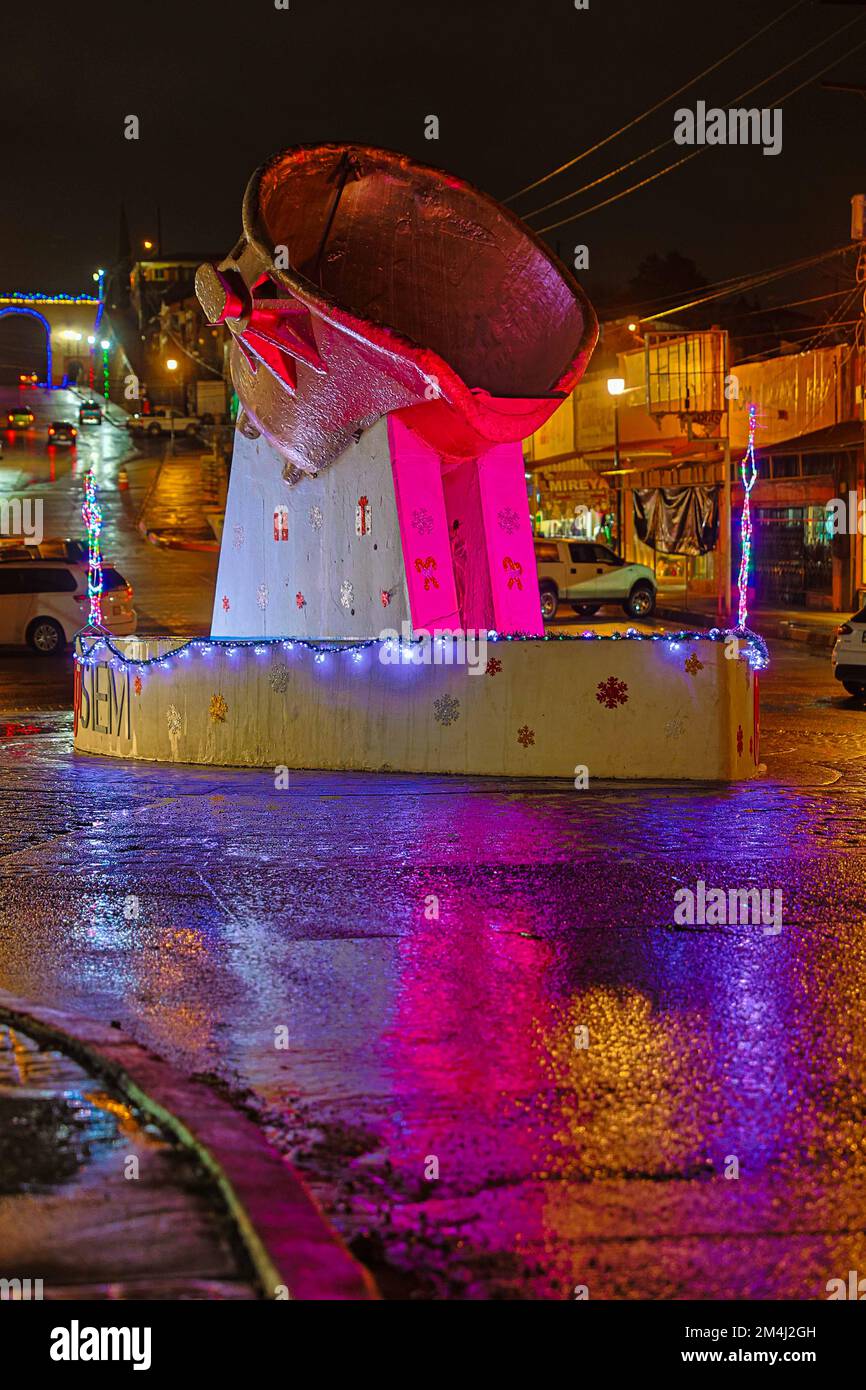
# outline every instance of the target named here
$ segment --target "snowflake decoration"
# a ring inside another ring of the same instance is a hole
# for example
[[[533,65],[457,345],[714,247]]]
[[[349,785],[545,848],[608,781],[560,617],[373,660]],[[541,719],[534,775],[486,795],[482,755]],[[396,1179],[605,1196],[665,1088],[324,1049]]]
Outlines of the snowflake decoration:
[[[529,726],[525,725],[518,730],[517,741],[525,748],[535,744],[535,732]]]
[[[340,591],[340,603],[347,611],[351,608],[354,598],[354,591],[352,583],[345,579],[341,584]]]
[[[742,755],[744,743],[744,738],[742,726],[738,725],[736,738],[736,742],[738,755]]]
[[[179,710],[171,703],[166,710],[166,722],[170,738],[175,738],[179,736],[182,728],[182,719]]]
[[[459,699],[446,694],[434,700],[434,718],[441,724],[446,726],[451,724],[459,718]]]
[[[289,682],[289,671],[287,667],[283,666],[277,666],[272,669],[269,679],[270,685],[273,691],[277,693],[283,693],[287,690]]]
[[[510,535],[518,530],[520,523],[520,519],[516,511],[510,507],[505,507],[500,509],[497,515],[498,523],[501,529]]]
[[[309,521],[311,528],[315,531],[319,531],[323,523],[323,512],[319,506],[311,506],[309,513]]]
[[[491,657],[487,661],[485,670],[485,674],[492,676],[500,672],[502,668],[502,664],[501,660],[495,657]]]
[[[296,594],[296,605],[299,610],[306,606],[306,600],[302,592],[298,591]]]
[[[263,610],[267,607],[269,599],[269,589],[263,582],[258,587],[256,595],[257,605]]]
[[[684,670],[691,676],[696,676],[698,671],[704,669],[704,663],[698,657],[696,653],[692,653],[685,661],[684,666]]]
[[[222,599],[222,607],[224,612],[228,612],[230,608],[230,602],[228,596],[224,595]]]
[[[596,699],[608,709],[614,709],[620,704],[626,703],[628,699],[628,684],[611,675],[607,680],[597,684]]]
[[[242,525],[235,525],[233,528],[233,546],[236,551],[240,551],[243,546],[245,537],[244,528]]]
[[[211,698],[209,708],[209,716],[212,722],[225,722],[228,707],[227,703],[221,693],[215,693]]]
[[[429,510],[424,507],[414,509],[412,513],[411,524],[419,535],[428,535],[433,529],[433,517]]]
[[[682,716],[678,714],[671,718],[665,725],[665,736],[668,738],[679,738],[685,733],[685,725]]]
[[[380,594],[380,598],[383,608],[389,606],[392,596],[390,590],[383,589]]]
[[[133,684],[134,691],[136,695],[140,695],[142,688],[142,680],[140,675],[136,674]]]

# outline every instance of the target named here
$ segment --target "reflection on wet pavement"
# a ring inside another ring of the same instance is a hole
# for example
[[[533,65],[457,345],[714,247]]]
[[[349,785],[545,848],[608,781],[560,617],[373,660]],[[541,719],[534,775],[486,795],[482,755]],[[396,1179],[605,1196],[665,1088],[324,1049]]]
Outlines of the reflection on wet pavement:
[[[10,740],[0,788],[0,986],[110,1021],[184,1068],[217,1077],[244,1097],[272,1138],[300,1167],[352,1247],[392,1296],[569,1298],[584,1284],[593,1298],[824,1298],[827,1280],[866,1266],[866,1141],[864,1137],[866,916],[866,713],[835,691],[825,660],[780,650],[762,686],[764,781],[738,786],[595,786],[583,794],[559,783],[299,773],[278,793],[269,770],[177,768],[70,757],[65,714],[38,736]],[[772,936],[751,925],[675,924],[674,893],[697,884],[783,890],[783,931]],[[289,1049],[275,1046],[275,1029],[288,1027]]]

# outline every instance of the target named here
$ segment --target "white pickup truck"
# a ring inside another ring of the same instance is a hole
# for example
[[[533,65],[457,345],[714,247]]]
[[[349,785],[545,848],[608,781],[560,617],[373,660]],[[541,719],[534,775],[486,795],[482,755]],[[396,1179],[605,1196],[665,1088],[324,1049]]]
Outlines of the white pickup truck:
[[[135,414],[127,423],[127,429],[134,435],[144,435],[152,437],[175,434],[183,434],[193,436],[200,434],[203,422],[197,417],[185,414],[177,409],[169,407],[156,407],[148,414]]]

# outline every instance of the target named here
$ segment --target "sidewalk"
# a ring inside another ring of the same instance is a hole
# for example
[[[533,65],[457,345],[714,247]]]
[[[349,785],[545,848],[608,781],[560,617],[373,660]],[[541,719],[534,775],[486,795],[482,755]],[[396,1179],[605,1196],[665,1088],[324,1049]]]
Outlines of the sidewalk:
[[[819,610],[768,608],[755,607],[749,614],[747,626],[763,637],[793,641],[828,650],[834,645],[837,627],[851,616],[850,610],[843,613]],[[679,600],[679,595],[667,594],[659,590],[655,617],[700,628],[726,625],[719,617],[715,598],[690,597],[688,609]]]
[[[81,1299],[132,1298],[253,1299],[259,1296],[256,1279],[195,1156],[174,1145],[123,1098],[61,1052],[39,1044],[17,1028],[0,1025],[0,1182],[0,1278],[12,1281],[12,1298]]]
[[[210,454],[196,453],[163,457],[142,507],[138,522],[138,530],[151,543],[159,546],[213,552],[218,552],[219,543],[208,520],[208,512],[220,511],[219,498],[215,499],[212,486],[207,486],[214,461]]]
[[[200,1079],[181,1072],[131,1038],[115,1019],[109,1024],[29,1002],[0,990],[0,1279],[39,1281],[39,1290],[21,1295],[28,1298],[365,1299],[378,1297],[373,1282],[336,1235],[302,1181],[249,1116]]]

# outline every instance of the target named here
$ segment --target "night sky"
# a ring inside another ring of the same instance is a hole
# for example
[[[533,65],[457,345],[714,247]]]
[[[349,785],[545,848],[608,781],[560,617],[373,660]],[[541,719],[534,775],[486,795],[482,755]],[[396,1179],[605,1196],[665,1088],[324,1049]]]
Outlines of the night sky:
[[[4,175],[0,192],[0,289],[89,290],[93,267],[115,260],[120,201],[125,199],[133,240],[155,235],[157,203],[162,207],[163,249],[227,253],[239,231],[242,191],[253,168],[276,149],[296,143],[343,139],[385,145],[454,171],[502,199],[628,121],[786,9],[790,0],[725,4],[591,0],[589,12],[577,12],[571,0],[528,0],[524,3],[291,0],[288,12],[262,0],[226,5],[157,0],[147,5],[21,5],[5,16],[2,112]],[[590,270],[579,275],[586,287],[626,281],[644,254],[673,248],[694,259],[709,280],[772,265],[848,241],[850,195],[866,187],[861,145],[866,111],[863,97],[810,87],[785,105],[783,153],[771,159],[756,148],[718,147],[610,207],[548,235],[570,262],[575,242],[590,247]],[[846,55],[828,79],[866,81],[866,17],[866,5],[807,3],[756,43],[634,129],[513,206],[522,213],[607,171],[673,134],[673,109],[701,98],[722,105],[852,18],[856,25],[748,100],[763,105],[842,53]],[[686,152],[673,146],[564,207],[556,216],[588,206]],[[438,142],[424,139],[424,117],[434,112],[441,122]],[[124,116],[140,117],[140,141],[123,139]]]

